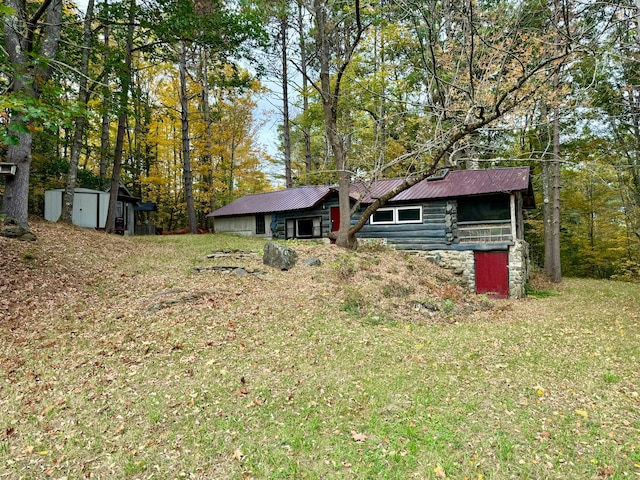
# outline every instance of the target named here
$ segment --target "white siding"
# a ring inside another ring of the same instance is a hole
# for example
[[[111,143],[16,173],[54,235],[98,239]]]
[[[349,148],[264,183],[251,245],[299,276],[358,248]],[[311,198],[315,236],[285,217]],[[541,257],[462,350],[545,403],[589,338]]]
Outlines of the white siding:
[[[108,214],[109,198],[110,195],[106,192],[102,192],[106,194],[100,195],[99,205],[98,203],[99,209],[99,228],[104,228],[106,224],[107,214]]]
[[[105,228],[110,194],[106,192],[82,188],[77,188],[75,192],[72,219],[73,223],[78,226],[88,228]],[[45,208],[44,216],[46,220],[54,222],[59,221],[62,211],[62,207],[63,189],[50,190],[45,191]],[[125,207],[124,214],[127,224],[127,229],[126,233],[133,235],[135,230],[133,205],[127,203],[117,202]]]
[[[54,222],[58,221],[61,215],[62,209],[62,190],[49,190],[45,192],[45,199],[44,218],[49,221]]]
[[[218,217],[214,219],[214,231],[217,233],[233,233],[248,236],[256,236],[255,232],[256,222],[254,215],[246,215],[248,216],[228,217]],[[271,219],[271,215],[265,215],[265,235],[259,235],[260,237],[271,238],[272,235],[270,227]]]

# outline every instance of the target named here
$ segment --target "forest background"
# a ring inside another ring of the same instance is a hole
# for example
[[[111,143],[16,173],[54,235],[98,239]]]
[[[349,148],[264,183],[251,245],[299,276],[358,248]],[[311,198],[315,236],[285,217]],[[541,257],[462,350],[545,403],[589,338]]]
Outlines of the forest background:
[[[639,280],[640,268],[640,0],[610,2],[561,0],[338,2],[316,0],[244,2],[124,0],[90,0],[83,12],[72,2],[53,0],[35,2],[10,0],[0,7],[3,24],[0,68],[0,161],[27,136],[32,137],[28,213],[43,215],[45,189],[70,187],[105,188],[118,179],[136,196],[159,206],[153,222],[167,231],[195,225],[209,227],[206,214],[246,194],[299,185],[338,183],[340,170],[335,163],[336,140],[351,158],[348,173],[352,180],[415,175],[436,167],[481,168],[528,165],[532,168],[538,208],[527,213],[527,238],[535,264],[549,263],[549,231],[556,228],[564,275]],[[492,112],[481,102],[512,81],[520,95],[507,109],[494,102]],[[323,41],[333,49],[329,63],[334,104],[330,105],[320,81],[325,69],[322,56]],[[477,125],[449,143],[441,141],[442,154],[423,148],[459,126]],[[27,54],[21,64],[12,57],[11,36],[18,30]],[[259,142],[266,117],[278,144],[277,153]],[[59,27],[60,41],[51,59],[45,53],[51,25]],[[26,62],[38,95],[14,88],[27,75]],[[268,97],[273,107],[266,114],[257,107]],[[59,21],[51,22],[56,5],[60,6]],[[336,121],[332,131],[326,124],[333,112]],[[458,108],[462,99],[470,99],[468,108]],[[538,67],[527,71],[524,65],[537,61]],[[540,74],[538,81],[525,84],[534,74]],[[326,22],[319,27],[318,17],[326,15]],[[0,195],[7,179],[0,177]],[[460,87],[458,74],[467,81]]]

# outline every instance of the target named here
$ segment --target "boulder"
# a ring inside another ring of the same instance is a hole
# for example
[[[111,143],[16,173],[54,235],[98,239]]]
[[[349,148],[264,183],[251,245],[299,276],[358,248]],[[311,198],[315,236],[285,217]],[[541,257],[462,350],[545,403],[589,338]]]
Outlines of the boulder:
[[[32,232],[12,219],[6,219],[0,223],[0,236],[18,240],[23,241],[36,241],[36,236]]]
[[[248,272],[243,268],[239,267],[232,269],[232,273],[238,276],[247,276],[248,274]]]
[[[288,247],[277,244],[273,242],[267,242],[264,247],[263,262],[264,264],[280,270],[289,270],[294,267],[297,260],[297,255],[295,251]]]
[[[315,257],[309,257],[307,258],[303,259],[302,263],[308,266],[312,267],[316,267],[321,265],[321,260]]]

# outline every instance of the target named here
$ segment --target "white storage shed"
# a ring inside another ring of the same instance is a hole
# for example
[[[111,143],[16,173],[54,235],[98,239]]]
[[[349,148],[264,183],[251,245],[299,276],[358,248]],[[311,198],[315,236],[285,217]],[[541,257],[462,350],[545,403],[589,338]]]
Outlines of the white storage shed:
[[[76,187],[75,192],[72,217],[73,224],[81,227],[99,229],[104,229],[108,212],[109,192]],[[131,235],[135,233],[134,205],[138,203],[138,199],[130,195],[125,188],[121,187],[118,197],[116,217],[116,230],[120,233]],[[64,188],[45,191],[45,202],[44,215],[46,220],[54,222],[59,220],[62,212]]]

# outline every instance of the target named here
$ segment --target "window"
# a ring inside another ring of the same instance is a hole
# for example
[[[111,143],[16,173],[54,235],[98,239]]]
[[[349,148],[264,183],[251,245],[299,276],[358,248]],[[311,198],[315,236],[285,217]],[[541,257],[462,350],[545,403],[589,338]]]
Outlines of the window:
[[[460,243],[496,243],[512,241],[513,235],[511,224],[510,196],[506,194],[494,194],[463,198],[458,199],[458,237]]]
[[[495,195],[491,195],[462,198],[458,199],[458,222],[480,222],[489,221],[510,220],[510,196],[507,194],[499,194]]]
[[[311,217],[295,219],[286,219],[286,238],[319,238],[322,236],[321,221],[321,216],[316,217]]]
[[[371,225],[382,224],[395,224],[418,223],[422,223],[422,206],[402,206],[404,207],[383,208],[379,209],[371,216],[370,221]]]
[[[263,215],[256,215],[255,220],[256,224],[255,225],[255,234],[258,235],[264,234],[266,233],[265,224],[265,216]]]
[[[394,209],[379,209],[371,216],[371,224],[390,224],[394,223]]]
[[[397,210],[397,223],[422,223],[422,209],[419,207],[398,207]]]

